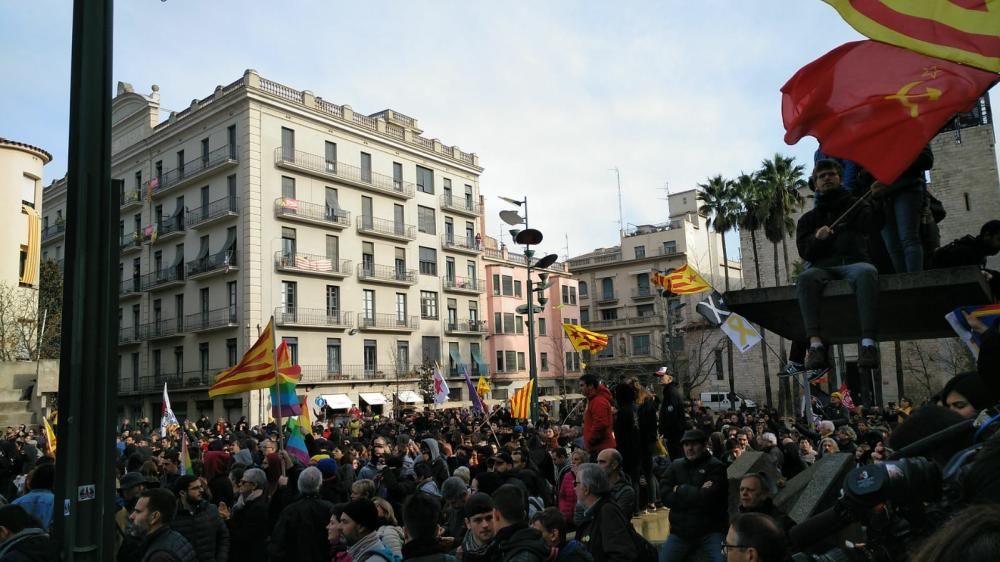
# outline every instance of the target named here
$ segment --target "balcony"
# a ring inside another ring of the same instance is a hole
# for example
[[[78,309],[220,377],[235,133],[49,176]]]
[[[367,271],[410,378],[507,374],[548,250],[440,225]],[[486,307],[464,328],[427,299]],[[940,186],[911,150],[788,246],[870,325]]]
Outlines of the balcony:
[[[445,292],[459,293],[464,294],[481,294],[485,292],[485,281],[481,279],[462,277],[456,277],[442,276],[442,287]]]
[[[233,168],[237,165],[238,160],[236,147],[225,145],[210,152],[206,156],[197,158],[184,163],[180,166],[163,174],[156,179],[152,192],[152,197],[156,199],[205,177],[222,170]]]
[[[139,252],[141,250],[143,241],[142,235],[138,231],[133,233],[120,236],[120,255],[124,256],[130,254]]]
[[[289,198],[277,198],[274,203],[275,217],[287,220],[294,221],[341,230],[350,226],[350,212],[345,210],[307,202],[301,200]]]
[[[143,200],[141,190],[134,190],[132,191],[125,191],[120,194],[120,212],[126,212],[135,209],[141,208]]]
[[[401,286],[409,286],[416,283],[417,271],[412,269],[405,269],[382,265],[371,265],[359,264],[357,267],[357,276],[360,281],[364,281]]]
[[[357,217],[357,233],[405,242],[415,240],[416,236],[416,226],[409,225],[389,220],[363,216]]]
[[[195,333],[209,332],[219,330],[229,329],[238,327],[238,315],[235,307],[228,307],[186,315],[184,321],[184,326],[187,331]]]
[[[125,300],[131,298],[140,296],[142,291],[141,281],[141,277],[133,277],[133,278],[121,281],[119,288],[119,300]]]
[[[465,236],[465,237],[445,235],[441,237],[442,248],[447,251],[477,255],[482,252],[481,237],[479,241],[474,237]]]
[[[168,267],[159,271],[147,274],[141,277],[142,282],[141,286],[143,291],[152,291],[163,290],[183,286],[185,281],[183,265]]]
[[[363,365],[344,365],[301,365],[302,383],[309,383],[366,380],[385,380],[390,376],[396,376],[393,369],[384,370],[374,369],[365,369]]]
[[[651,287],[635,287],[631,289],[631,296],[633,300],[641,300],[650,299],[658,296],[659,291]]]
[[[41,232],[41,241],[44,243],[52,242],[63,238],[65,234],[65,223],[61,222],[45,227]]]
[[[236,197],[226,197],[187,212],[185,218],[185,223],[188,228],[200,229],[235,218],[239,215],[240,200]]]
[[[184,328],[183,321],[171,318],[167,318],[145,324],[140,326],[139,335],[140,339],[147,341],[154,341],[179,338],[184,336]]]
[[[344,311],[320,309],[311,309],[288,306],[275,308],[274,315],[276,325],[287,328],[323,328],[337,330],[353,328],[353,313]]]
[[[157,226],[156,234],[150,242],[151,244],[155,244],[178,238],[182,238],[186,232],[184,222],[180,216],[164,218]]]
[[[210,386],[214,380],[215,374],[223,369],[188,371],[180,373],[162,373],[157,375],[136,377],[132,378],[122,377],[119,382],[118,393],[123,394],[161,393],[165,382],[171,390],[186,389],[193,389]]]
[[[407,332],[411,332],[419,329],[419,317],[415,316],[401,317],[396,314],[373,314],[366,318],[364,314],[358,314],[358,328],[365,331]]]
[[[604,291],[596,296],[596,301],[598,305],[610,304],[617,303],[619,299],[617,291]]]
[[[279,146],[274,151],[275,164],[277,167],[308,174],[322,179],[333,180],[373,192],[403,199],[414,198],[415,188],[414,183],[396,180],[390,176],[372,172],[366,169],[340,162],[327,161],[325,157],[296,150],[287,150]]]
[[[297,252],[289,254],[279,250],[275,255],[275,267],[277,271],[330,278],[341,279],[351,275],[351,260],[332,260],[324,256],[308,254]]]
[[[121,346],[135,345],[141,342],[140,331],[135,327],[129,327],[119,329],[118,344]]]
[[[637,327],[642,326],[660,326],[664,325],[664,319],[661,315],[655,314],[645,314],[647,315],[631,316],[626,319],[629,326]]]
[[[447,194],[442,194],[440,198],[440,205],[442,209],[469,216],[478,217],[482,212],[481,206],[471,198],[457,197]]]
[[[488,329],[487,322],[483,320],[458,319],[446,322],[445,333],[452,335],[471,335],[480,336],[488,333]]]
[[[224,275],[235,271],[239,271],[237,264],[236,251],[233,249],[226,251],[222,251],[210,256],[206,256],[186,263],[187,277],[190,279],[198,279],[210,277],[217,275]]]

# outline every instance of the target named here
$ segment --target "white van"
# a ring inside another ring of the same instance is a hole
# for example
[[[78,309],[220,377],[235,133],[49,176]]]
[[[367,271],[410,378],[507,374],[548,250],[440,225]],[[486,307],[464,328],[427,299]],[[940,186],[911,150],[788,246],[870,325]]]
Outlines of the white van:
[[[735,393],[735,401],[731,400],[728,392],[704,392],[700,394],[703,406],[710,408],[715,412],[720,412],[730,410],[736,411],[740,410],[744,407],[749,410],[755,410],[758,406],[753,400],[749,399],[738,393]]]

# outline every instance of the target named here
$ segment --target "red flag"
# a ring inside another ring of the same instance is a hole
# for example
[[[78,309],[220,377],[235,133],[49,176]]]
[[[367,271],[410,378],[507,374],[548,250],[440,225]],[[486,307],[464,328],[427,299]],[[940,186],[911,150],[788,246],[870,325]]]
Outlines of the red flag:
[[[782,118],[786,130],[785,143],[794,144],[807,135],[817,137],[824,153],[858,162],[883,183],[891,183],[910,166],[922,149],[956,113],[967,110],[998,78],[996,74],[929,57],[904,49],[872,41],[846,43],[802,68],[782,88]]]

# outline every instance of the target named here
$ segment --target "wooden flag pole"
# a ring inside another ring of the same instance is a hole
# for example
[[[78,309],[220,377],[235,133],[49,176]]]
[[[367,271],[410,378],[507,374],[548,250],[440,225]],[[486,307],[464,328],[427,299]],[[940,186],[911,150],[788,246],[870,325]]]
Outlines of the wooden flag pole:
[[[863,194],[843,213],[828,227],[832,230],[841,222],[861,203],[872,193],[871,190],[869,190]]]
[[[278,434],[278,446],[280,452],[285,452],[283,425],[281,411],[281,394],[279,386],[276,393],[277,397],[277,405],[274,409],[276,413],[276,423]],[[275,386],[280,384],[280,380],[279,361],[275,349],[272,350],[272,359],[274,364]],[[270,324],[275,346],[277,346],[277,339],[274,333],[273,322],[273,315]],[[283,457],[281,463],[281,473],[284,477],[286,471]]]

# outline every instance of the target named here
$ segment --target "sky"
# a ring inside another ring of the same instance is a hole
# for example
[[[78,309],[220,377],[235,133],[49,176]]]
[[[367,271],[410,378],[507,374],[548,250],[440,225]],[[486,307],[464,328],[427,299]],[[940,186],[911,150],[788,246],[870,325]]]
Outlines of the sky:
[[[159,84],[162,108],[179,110],[253,68],[265,77],[369,114],[389,107],[418,119],[427,136],[478,154],[485,169],[480,184],[487,206],[487,235],[506,233],[496,213],[509,207],[496,196],[528,197],[531,226],[546,235],[541,250],[571,256],[618,244],[619,226],[617,168],[621,179],[623,221],[626,226],[664,222],[668,215],[666,193],[689,190],[716,173],[728,177],[758,169],[762,160],[780,152],[807,164],[817,145],[810,137],[791,147],[783,142],[779,87],[801,67],[843,43],[862,38],[821,0],[604,2],[556,0],[541,2],[396,1],[118,0],[114,25],[114,81],[127,81],[141,94]],[[72,21],[72,3],[67,0],[38,0],[4,3],[0,9],[0,70],[0,136],[40,146],[55,156],[45,170],[47,180],[63,176],[66,168]]]

